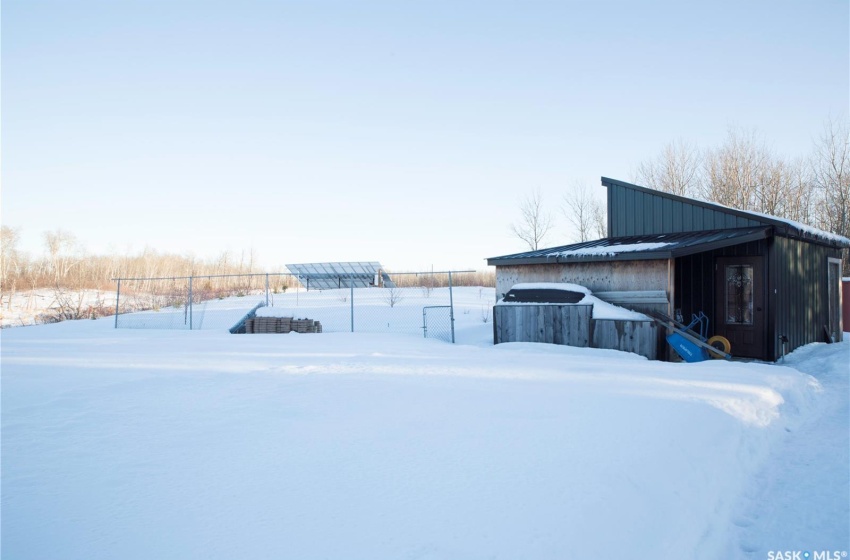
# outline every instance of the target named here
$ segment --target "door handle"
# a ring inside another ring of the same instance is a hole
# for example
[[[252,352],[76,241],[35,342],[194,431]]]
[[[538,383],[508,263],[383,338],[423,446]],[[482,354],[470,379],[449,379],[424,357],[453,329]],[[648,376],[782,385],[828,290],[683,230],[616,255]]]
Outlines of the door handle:
[[[756,310],[760,312],[762,311],[762,307],[757,307]]]

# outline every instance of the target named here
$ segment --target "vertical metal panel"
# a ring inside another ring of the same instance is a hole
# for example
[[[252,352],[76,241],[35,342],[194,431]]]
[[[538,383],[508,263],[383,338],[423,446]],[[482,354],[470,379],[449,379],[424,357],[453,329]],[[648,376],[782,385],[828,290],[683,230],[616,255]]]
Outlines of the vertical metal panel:
[[[622,236],[626,235],[626,214],[627,210],[626,199],[626,189],[623,187],[617,187],[617,200],[618,204],[617,221],[614,225],[617,233],[613,236]]]
[[[707,210],[703,210],[701,213],[702,218],[704,227],[704,229],[709,230],[714,229],[714,215],[713,211]]]
[[[700,208],[694,206],[693,219],[693,225],[694,231],[700,231],[705,229],[709,229],[704,226],[704,211]]]
[[[618,235],[618,224],[620,220],[620,216],[619,214],[622,210],[621,205],[618,200],[619,191],[622,189],[615,185],[607,186],[607,202],[608,206],[607,223],[607,233],[608,237],[613,237]]]
[[[664,193],[655,194],[617,184],[608,186],[608,235],[612,237],[648,234],[674,233],[715,229],[747,227],[763,225],[759,220],[733,214],[722,209],[708,208],[696,201],[692,203],[687,200],[674,200]]]
[[[663,198],[657,195],[653,197],[653,227],[657,230],[660,225],[663,230]],[[655,233],[659,233],[656,230]]]
[[[683,206],[682,202],[678,201],[673,201],[672,210],[672,228],[671,232],[678,233],[682,231],[682,218]]]
[[[627,227],[628,235],[635,235],[638,227],[638,221],[642,219],[642,214],[635,211],[641,193],[631,190],[627,190],[626,195],[627,206],[626,211]]]
[[[766,317],[767,327],[767,357],[775,360],[778,356],[777,349],[777,337],[776,330],[778,321],[776,316],[777,304],[776,290],[777,282],[778,269],[776,256],[777,252],[774,248],[777,237],[766,239],[767,247],[767,254],[765,275],[767,279],[766,301],[767,309]]]
[[[723,227],[724,222],[723,217],[723,213],[715,210],[707,210],[707,212],[711,214],[711,229],[719,229]]]
[[[726,214],[725,217],[725,227],[728,228],[733,228],[737,227],[737,223],[738,219],[737,216],[730,214]]]
[[[714,210],[708,209],[704,210],[709,225],[711,229],[717,229],[722,228],[724,224],[723,219],[723,214]]]
[[[693,216],[697,209],[694,205],[683,205],[682,220],[682,231],[694,231],[693,226]]]
[[[608,190],[608,202],[609,206],[608,221],[608,237],[615,237],[620,235],[620,226],[624,211],[622,201],[620,198],[623,188],[617,185],[607,186]]]
[[[662,204],[662,231],[657,233],[672,233],[672,200],[664,197]]]
[[[643,198],[644,199],[642,204],[644,221],[641,234],[648,234],[653,233],[655,228],[654,203],[655,196],[647,194],[645,194]]]

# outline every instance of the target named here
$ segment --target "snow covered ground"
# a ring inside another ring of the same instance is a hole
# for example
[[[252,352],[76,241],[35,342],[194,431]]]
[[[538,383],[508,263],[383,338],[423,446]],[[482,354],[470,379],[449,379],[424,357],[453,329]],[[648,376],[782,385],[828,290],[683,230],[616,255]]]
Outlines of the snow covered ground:
[[[848,550],[848,343],[809,346],[789,356],[788,367],[753,363],[667,364],[613,351],[521,343],[492,346],[492,326],[477,313],[457,312],[457,345],[410,335],[354,333],[235,335],[215,331],[115,330],[111,318],[2,330],[2,557],[11,559],[290,558],[535,558],[765,558],[774,550]]]
[[[49,322],[53,322],[52,317],[59,314],[63,305],[67,310],[76,311],[85,314],[93,309],[100,310],[105,307],[115,307],[115,292],[97,290],[65,291],[46,289],[31,290],[17,291],[13,295],[5,294],[0,299],[0,324],[3,328],[25,326]]]

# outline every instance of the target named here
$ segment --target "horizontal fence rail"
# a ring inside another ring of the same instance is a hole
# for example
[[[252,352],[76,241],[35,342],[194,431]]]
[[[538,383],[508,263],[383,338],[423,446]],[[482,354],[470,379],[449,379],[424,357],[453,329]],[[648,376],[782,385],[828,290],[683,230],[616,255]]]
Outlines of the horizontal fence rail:
[[[364,332],[406,333],[454,342],[454,318],[453,287],[482,285],[482,274],[473,271],[387,273],[392,280],[386,284],[376,277],[377,285],[370,287],[356,287],[344,276],[340,276],[338,284],[350,287],[323,290],[307,289],[310,280],[290,273],[275,273],[136,278],[116,278],[115,328],[145,328],[195,330],[204,329],[226,329],[232,332],[246,333],[245,322],[256,317],[278,317],[313,321],[321,326],[312,332]]]

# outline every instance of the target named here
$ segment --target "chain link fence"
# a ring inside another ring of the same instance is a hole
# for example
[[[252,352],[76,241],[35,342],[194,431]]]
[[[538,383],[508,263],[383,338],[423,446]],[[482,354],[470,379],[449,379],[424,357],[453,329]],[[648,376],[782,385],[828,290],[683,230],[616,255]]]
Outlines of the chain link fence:
[[[115,321],[115,328],[196,329],[226,329],[232,332],[245,332],[244,320],[254,317],[286,317],[316,321],[321,324],[321,332],[405,333],[454,342],[454,316],[453,287],[481,285],[479,273],[468,271],[389,273],[391,280],[380,287],[353,287],[318,290],[304,288],[309,283],[290,273],[181,277],[177,278],[118,278]],[[352,285],[346,278],[340,278],[339,285]]]

